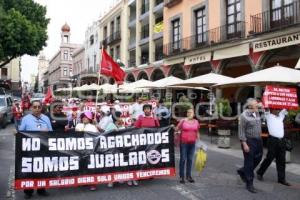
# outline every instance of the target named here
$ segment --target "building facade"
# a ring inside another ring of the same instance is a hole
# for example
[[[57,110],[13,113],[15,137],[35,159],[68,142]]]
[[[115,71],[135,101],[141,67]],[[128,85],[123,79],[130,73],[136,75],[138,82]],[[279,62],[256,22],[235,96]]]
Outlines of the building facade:
[[[43,53],[42,52],[38,58],[38,91],[43,93],[44,92],[46,91],[46,87],[45,89],[44,84],[45,79],[44,74],[48,69],[49,65],[49,61],[48,61]]]
[[[164,17],[164,65],[162,69],[166,77],[172,75],[184,79],[190,78],[212,72],[232,77],[236,77],[279,64],[283,66],[294,68],[299,58],[300,46],[300,12],[299,1],[287,0],[186,0],[165,0]],[[248,97],[260,97],[262,88],[258,87],[242,87],[238,88],[230,88],[217,91],[219,98],[222,94],[225,98],[233,98],[237,101],[243,101]]]
[[[82,47],[82,45],[70,43],[70,38],[71,34],[70,32],[70,28],[66,23],[61,29],[61,43],[59,51],[57,52],[49,62],[49,85],[53,88],[51,89],[56,90],[58,88],[64,88],[69,87],[70,80],[73,75],[73,65],[72,56],[74,52],[78,49]]]
[[[79,48],[75,51],[74,52],[72,56],[73,64],[73,72],[72,81],[74,85],[81,85],[85,84],[83,81],[84,78],[87,77],[87,68],[85,64],[85,49],[86,48],[83,47]]]
[[[21,84],[21,59],[19,58],[15,58],[17,59],[14,59],[9,63],[0,69],[0,87],[2,87],[9,91],[14,91],[12,92],[18,91],[20,90]]]

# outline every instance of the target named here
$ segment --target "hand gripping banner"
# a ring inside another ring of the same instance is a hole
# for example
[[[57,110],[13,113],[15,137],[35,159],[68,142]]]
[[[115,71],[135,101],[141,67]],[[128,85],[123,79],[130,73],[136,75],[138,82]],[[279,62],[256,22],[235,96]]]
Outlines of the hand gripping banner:
[[[174,139],[172,130],[169,126],[162,128],[129,128],[116,131],[107,132],[102,134],[83,132],[19,132],[16,137],[15,172],[15,189],[26,189],[72,187],[83,185],[101,184],[112,182],[133,180],[148,179],[154,177],[171,176],[175,176]]]

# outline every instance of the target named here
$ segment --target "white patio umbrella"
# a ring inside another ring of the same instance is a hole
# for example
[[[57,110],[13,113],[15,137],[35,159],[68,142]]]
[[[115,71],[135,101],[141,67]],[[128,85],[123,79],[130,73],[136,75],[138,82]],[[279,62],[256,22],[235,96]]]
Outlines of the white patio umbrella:
[[[208,91],[209,89],[202,87],[197,87],[183,86],[166,86],[166,88],[175,89],[188,89],[201,90]]]
[[[153,82],[143,79],[139,80],[135,82],[129,83],[124,83],[124,84],[119,86],[121,92],[122,91],[129,91],[128,93],[132,92],[133,93],[139,93],[144,91],[148,91],[145,89],[140,89],[140,87],[142,87],[150,85]]]
[[[114,85],[107,83],[104,84],[99,86],[98,90],[102,91],[104,93],[110,93],[112,94],[117,93],[117,85],[114,84]]]
[[[166,87],[167,86],[175,84],[178,82],[182,81],[182,79],[172,76],[170,76],[165,78],[149,83],[149,85],[139,86],[139,88],[143,88],[160,89],[165,89]]]
[[[227,87],[248,86],[255,85],[264,86],[270,84],[288,85],[295,84],[299,84],[300,82],[300,71],[290,68],[279,66],[275,66],[273,67],[258,71],[238,77],[230,81],[225,82],[212,86],[215,87],[223,88]]]
[[[89,90],[89,85],[85,84],[86,85],[81,85],[83,86],[73,88],[73,92],[74,90],[77,91],[85,91]]]
[[[231,81],[229,80],[233,80],[233,78],[218,74],[214,73],[210,73],[203,75],[192,78],[185,80],[180,81],[174,84],[168,86],[176,86],[193,87],[209,87],[216,84]]]

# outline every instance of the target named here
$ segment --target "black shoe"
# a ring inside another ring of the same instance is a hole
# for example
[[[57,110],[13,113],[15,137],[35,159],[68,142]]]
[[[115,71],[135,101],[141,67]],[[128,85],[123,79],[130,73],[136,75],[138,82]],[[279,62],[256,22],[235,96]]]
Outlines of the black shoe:
[[[195,181],[191,178],[193,177],[188,177],[187,179],[190,183],[194,183]]]
[[[185,182],[184,178],[180,178],[180,182],[181,184],[185,184]]]
[[[32,194],[25,194],[24,197],[24,199],[30,199],[32,196]]]
[[[38,192],[36,193],[40,196],[42,196],[46,197],[50,195],[47,191],[41,191],[43,192]]]
[[[253,193],[257,193],[257,191],[254,187],[253,185],[251,186],[247,186],[246,188],[249,192]]]
[[[237,172],[240,177],[242,181],[246,183],[246,178],[244,174],[241,170],[237,170]]]
[[[285,181],[278,181],[278,183],[286,186],[291,186],[291,184]]]
[[[255,174],[258,176],[256,176],[259,181],[264,181],[264,180],[263,176],[257,173]]]

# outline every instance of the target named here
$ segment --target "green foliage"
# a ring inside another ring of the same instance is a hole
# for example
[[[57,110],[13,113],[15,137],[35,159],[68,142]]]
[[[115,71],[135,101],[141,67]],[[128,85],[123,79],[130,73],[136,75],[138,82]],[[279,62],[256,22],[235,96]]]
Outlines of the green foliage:
[[[230,105],[230,103],[228,99],[221,98],[217,100],[216,105],[216,112],[217,112],[219,116],[230,116],[232,113],[232,109]]]
[[[296,115],[299,113],[300,113],[300,108],[297,109],[299,110],[290,110],[288,111],[288,115],[286,117],[285,121],[289,123],[294,123]]]
[[[0,0],[0,67],[4,66],[6,62],[7,63],[11,60],[22,55],[27,54],[33,56],[38,55],[39,51],[43,49],[46,44],[47,37],[47,26],[50,20],[46,16],[46,7],[40,5],[32,0]]]

